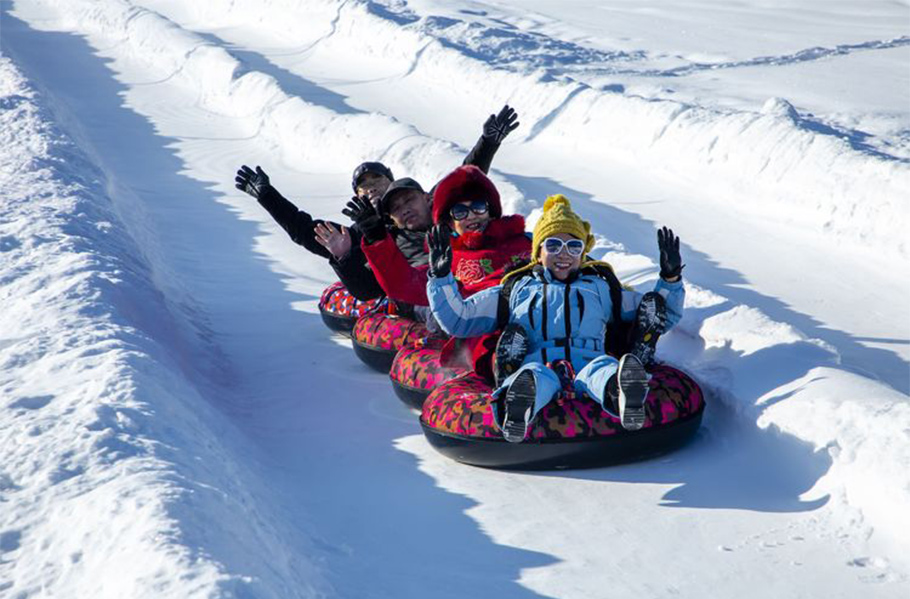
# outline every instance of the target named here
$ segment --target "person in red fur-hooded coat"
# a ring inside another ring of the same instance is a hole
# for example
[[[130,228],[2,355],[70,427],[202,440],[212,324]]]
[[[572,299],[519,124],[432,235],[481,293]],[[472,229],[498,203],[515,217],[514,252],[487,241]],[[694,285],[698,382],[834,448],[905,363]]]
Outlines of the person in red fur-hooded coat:
[[[465,165],[457,168],[439,182],[433,194],[432,213],[434,223],[447,225],[455,235],[451,243],[453,255],[452,270],[463,295],[467,296],[497,284],[511,266],[527,260],[531,254],[531,242],[525,231],[524,218],[520,215],[503,216],[499,193],[492,181],[477,166]],[[391,299],[419,306],[428,306],[426,292],[427,266],[412,267],[394,242],[387,238],[371,244],[364,240],[362,247],[377,280]]]
[[[465,165],[455,169],[436,186],[432,202],[433,222],[455,233],[451,241],[452,255],[452,271],[462,294],[466,297],[500,283],[503,276],[514,266],[526,263],[531,254],[531,240],[525,232],[525,221],[521,215],[503,216],[499,193],[492,181],[477,166]],[[387,239],[373,244],[363,243],[363,249],[377,280],[390,298],[418,306],[428,306],[426,288],[428,277],[428,266],[412,267],[392,240]],[[483,375],[490,375],[490,358],[498,335],[491,334],[469,339],[449,339],[442,351],[441,360],[444,365],[458,365],[471,368]]]

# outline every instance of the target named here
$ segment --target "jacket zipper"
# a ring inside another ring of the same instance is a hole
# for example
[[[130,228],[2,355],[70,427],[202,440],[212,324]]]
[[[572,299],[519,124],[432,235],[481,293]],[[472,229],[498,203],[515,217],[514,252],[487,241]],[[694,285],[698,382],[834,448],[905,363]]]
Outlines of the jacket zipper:
[[[547,327],[548,321],[548,297],[547,293],[548,285],[546,281],[543,282],[543,302],[542,325],[542,335],[545,343],[548,339]],[[542,357],[545,365],[548,361],[546,347],[542,347]]]
[[[570,287],[571,283],[567,282],[565,285],[564,300],[565,324],[565,350],[566,360],[571,363],[571,322],[570,299]]]

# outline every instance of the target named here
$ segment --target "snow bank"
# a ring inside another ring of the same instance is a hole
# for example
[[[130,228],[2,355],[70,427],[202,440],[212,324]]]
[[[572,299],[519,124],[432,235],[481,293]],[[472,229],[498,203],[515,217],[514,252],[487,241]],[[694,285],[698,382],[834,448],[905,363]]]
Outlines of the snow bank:
[[[303,562],[292,564],[274,556],[287,554],[266,513],[269,504],[248,491],[260,485],[231,452],[252,453],[188,377],[186,357],[196,352],[193,340],[180,330],[153,282],[152,269],[119,220],[112,199],[105,194],[105,175],[58,129],[40,97],[8,58],[0,58],[0,296],[0,504],[0,595],[74,597],[202,597],[217,593],[278,598],[316,594],[321,578]]]
[[[465,37],[461,23],[369,1],[218,0],[178,7],[201,21],[228,26],[255,17],[263,31],[318,47],[325,56],[347,57],[375,75],[413,81],[430,94],[439,93],[480,115],[490,110],[490,98],[501,99],[521,108],[523,140],[556,148],[576,161],[625,163],[660,176],[698,182],[708,196],[727,205],[733,196],[745,219],[754,216],[826,233],[833,241],[853,244],[858,251],[883,253],[888,260],[907,258],[905,194],[910,185],[910,162],[869,149],[847,136],[803,118],[785,98],[772,98],[752,112],[723,111],[670,101],[631,96],[618,89],[595,89],[572,80],[560,81],[530,65],[520,70],[507,62],[497,68],[495,48],[485,48],[483,41],[503,35],[498,29],[479,32],[476,22]],[[431,185],[464,156],[452,144],[420,135],[417,130],[385,115],[361,113],[341,114],[285,93],[271,76],[251,71],[220,46],[181,28],[160,14],[122,0],[59,2],[42,2],[83,31],[129,45],[135,56],[166,76],[181,78],[196,91],[205,108],[227,115],[261,115],[260,137],[270,141],[288,164],[305,164],[314,169],[333,170],[368,159],[381,159]],[[498,178],[509,207],[527,207],[510,184]],[[514,43],[545,53],[555,51],[538,35]]]
[[[151,73],[157,73],[160,77],[179,80],[195,93],[202,107],[219,114],[239,117],[258,116],[260,120],[258,139],[271,146],[285,163],[323,171],[337,171],[366,160],[381,160],[398,172],[406,172],[424,183],[427,189],[464,159],[466,151],[451,143],[421,135],[415,128],[380,114],[362,113],[341,114],[285,93],[272,76],[253,71],[221,47],[196,34],[183,29],[162,15],[122,0],[107,0],[101,3],[85,0],[62,3],[40,0],[28,6],[17,6],[17,13],[26,17],[36,11],[41,15],[52,14],[59,20],[56,26],[67,28],[78,22],[78,30],[105,44],[123,44],[131,59],[141,61]],[[496,178],[508,206],[517,206],[518,191],[504,179]],[[264,19],[264,6],[248,7]],[[307,23],[313,18],[307,8]],[[471,146],[477,137],[468,137]]]
[[[417,56],[413,74],[422,84],[454,87],[468,90],[484,89],[488,97],[504,98],[521,108],[526,139],[561,148],[564,155],[594,164],[611,160],[649,170],[660,176],[670,175],[703,184],[706,193],[727,204],[730,197],[747,198],[741,205],[745,217],[754,214],[829,233],[832,238],[906,257],[907,191],[910,187],[910,163],[863,147],[845,134],[827,129],[801,117],[785,98],[772,98],[752,112],[720,111],[677,102],[632,96],[615,89],[596,89],[571,81],[557,81],[527,68],[515,72],[486,65],[495,54],[484,49],[483,42],[503,33],[489,28],[466,39],[449,38],[432,23],[433,15],[421,15],[420,20],[400,28],[394,39],[398,47],[408,45]],[[349,18],[362,29],[356,34],[332,41],[350,47],[368,31],[377,29],[376,19],[354,14]],[[407,41],[400,29],[410,32],[413,41]],[[538,43],[537,39],[517,43]]]
[[[758,422],[763,426],[774,425],[784,432],[812,443],[814,447],[828,451],[832,458],[832,469],[821,484],[825,491],[837,494],[843,492],[846,504],[861,507],[863,516],[883,535],[896,541],[896,551],[902,551],[900,544],[910,537],[910,514],[905,507],[910,504],[910,477],[907,467],[910,462],[910,408],[904,396],[883,386],[871,384],[863,377],[831,368],[815,367],[803,376],[765,395],[759,400],[762,405],[769,405]]]
[[[491,67],[482,47],[473,47],[474,55],[443,37],[441,21],[369,2],[275,0],[237,0],[180,6],[197,18],[227,26],[254,15],[264,29],[330,55],[353,55],[390,77],[408,78],[478,112],[476,88],[485,90],[485,98],[504,98],[521,109],[525,142],[555,147],[574,160],[627,162],[665,176],[704,181],[706,193],[743,198],[742,213],[791,220],[800,227],[824,230],[834,240],[866,245],[890,256],[905,256],[907,163],[869,151],[805,121],[785,99],[772,99],[756,112],[724,112],[663,100],[656,101],[629,95],[618,89],[595,89],[573,81],[556,81],[542,74]],[[904,506],[910,503],[910,476],[907,472],[910,421],[905,398],[872,381],[839,369],[835,350],[755,310],[692,286],[685,319],[660,347],[665,357],[692,372],[718,398],[763,427],[773,426],[831,454],[834,465],[822,483],[830,493],[843,492],[846,503],[861,508],[877,530],[896,539],[910,538]],[[463,157],[453,144],[424,136],[416,129],[384,115],[336,111],[286,94],[271,76],[251,70],[218,44],[182,28],[160,14],[120,0],[77,2],[36,2],[66,19],[44,25],[89,33],[96,47],[119,44],[118,51],[146,64],[148,72],[181,81],[208,111],[261,120],[256,141],[270,146],[285,162],[333,172],[364,159],[381,159],[431,182]],[[621,275],[641,271],[639,258],[616,256]],[[186,385],[176,373],[166,369],[153,378]],[[37,390],[22,405],[45,407]],[[513,210],[520,200],[513,187],[505,192]],[[199,565],[217,582],[215,561]],[[11,473],[5,487],[23,486]],[[236,521],[231,511],[212,520]],[[184,548],[174,543],[178,561]]]
[[[563,155],[595,165],[602,162],[624,163],[653,172],[657,176],[698,182],[707,196],[725,204],[734,196],[744,218],[756,216],[825,233],[829,238],[896,259],[907,257],[905,204],[910,183],[910,161],[877,151],[848,133],[827,127],[797,112],[787,99],[773,97],[751,111],[720,110],[663,99],[646,98],[624,93],[621,86],[590,87],[566,77],[557,80],[543,66],[630,59],[620,53],[604,53],[534,34],[485,25],[465,14],[463,19],[414,12],[407,4],[332,0],[305,3],[300,0],[219,0],[180,8],[203,22],[230,25],[255,12],[261,28],[285,39],[300,39],[301,34],[326,57],[346,57],[374,76],[412,81],[429,95],[444,94],[448,101],[484,115],[492,98],[506,101],[521,111],[524,140],[560,149]]]
[[[733,304],[719,295],[688,283],[686,311],[679,325],[661,341],[658,355],[692,373],[713,398],[724,402],[747,422],[754,422],[761,428],[772,427],[830,455],[832,467],[808,495],[830,494],[840,505],[860,509],[868,525],[900,553],[910,535],[910,516],[904,506],[910,505],[910,417],[910,408],[906,396],[880,383],[837,367],[840,359],[835,349],[783,323],[775,322],[757,309]]]

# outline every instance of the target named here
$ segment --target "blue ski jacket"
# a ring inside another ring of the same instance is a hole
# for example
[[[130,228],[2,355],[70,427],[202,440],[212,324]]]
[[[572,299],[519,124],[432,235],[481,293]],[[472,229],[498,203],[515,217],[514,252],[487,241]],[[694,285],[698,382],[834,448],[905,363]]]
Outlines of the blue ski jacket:
[[[612,317],[612,305],[609,284],[596,274],[584,274],[565,282],[554,279],[547,269],[540,270],[515,282],[509,298],[509,323],[519,323],[529,334],[530,348],[524,363],[539,362],[545,363],[559,359],[568,359],[577,371],[605,352],[604,343],[606,328]],[[468,298],[462,298],[453,275],[428,279],[427,294],[432,312],[442,329],[454,337],[472,337],[495,331],[499,326],[497,315],[501,285],[480,292]],[[682,280],[672,283],[659,279],[654,288],[667,302],[667,330],[678,322],[682,315],[685,292]],[[624,289],[622,293],[621,318],[625,321],[633,321],[643,293]]]

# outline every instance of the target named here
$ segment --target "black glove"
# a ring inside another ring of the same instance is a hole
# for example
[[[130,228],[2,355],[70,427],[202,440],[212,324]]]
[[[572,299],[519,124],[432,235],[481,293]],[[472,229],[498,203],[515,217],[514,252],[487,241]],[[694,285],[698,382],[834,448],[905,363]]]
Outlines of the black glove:
[[[431,277],[440,278],[447,276],[451,272],[452,256],[452,250],[450,242],[451,231],[445,223],[433,226],[427,235],[427,243],[429,250],[429,273]]]
[[[347,208],[343,209],[342,213],[350,217],[359,229],[367,244],[371,244],[382,240],[387,234],[385,226],[378,212],[371,202],[367,199],[354,196],[347,204]]]
[[[515,111],[506,104],[497,116],[491,115],[483,125],[483,137],[492,139],[497,144],[501,143],[512,131],[518,127],[520,123],[516,122],[518,117]]]
[[[237,172],[235,179],[235,186],[240,190],[258,199],[260,195],[266,188],[270,187],[269,177],[258,165],[255,172],[244,164]]]
[[[672,279],[676,277],[681,276],[681,272],[684,267],[681,261],[681,257],[679,247],[680,242],[678,237],[675,236],[672,231],[666,227],[663,227],[657,231],[660,254],[660,276],[664,279]]]

